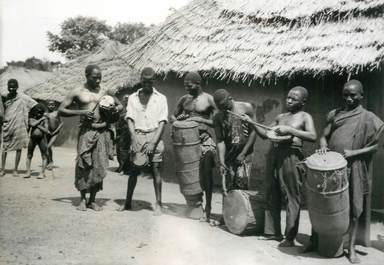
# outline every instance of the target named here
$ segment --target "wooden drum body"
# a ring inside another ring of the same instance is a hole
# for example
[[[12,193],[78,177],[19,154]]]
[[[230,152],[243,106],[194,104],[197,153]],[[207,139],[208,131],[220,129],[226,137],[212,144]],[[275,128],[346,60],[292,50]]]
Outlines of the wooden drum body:
[[[186,197],[203,193],[200,184],[199,171],[201,155],[201,150],[199,133],[198,128],[198,123],[191,121],[175,121],[173,124],[171,133],[175,156],[176,176],[179,182],[181,193]]]
[[[323,155],[315,154],[305,160],[308,168],[305,186],[308,210],[313,229],[319,234],[319,254],[328,257],[337,257],[343,254],[343,236],[347,231],[349,227],[350,211],[348,181],[347,166],[347,162],[340,154],[333,152],[328,152]]]
[[[262,232],[264,225],[264,209],[262,208],[261,199],[257,192],[258,191],[242,190],[230,190],[227,196],[224,197],[223,202],[223,216],[225,224],[229,231],[234,234],[248,234],[252,232]]]

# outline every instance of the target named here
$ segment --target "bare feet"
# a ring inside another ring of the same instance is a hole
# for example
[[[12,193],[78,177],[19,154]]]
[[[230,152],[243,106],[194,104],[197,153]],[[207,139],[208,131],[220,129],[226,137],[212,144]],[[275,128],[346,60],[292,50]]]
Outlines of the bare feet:
[[[119,211],[128,211],[132,210],[132,206],[129,204],[125,204],[121,206],[116,210]]]
[[[161,215],[162,213],[162,206],[160,204],[156,203],[155,206],[154,211],[154,215],[157,216]]]
[[[2,168],[0,171],[0,177],[3,177],[5,174],[5,172]]]
[[[38,175],[37,178],[38,179],[42,179],[46,178],[46,177],[45,173],[42,173]]]
[[[77,210],[82,211],[86,211],[87,207],[86,206],[86,201],[85,200],[81,200],[80,204],[78,205]]]
[[[102,207],[98,206],[95,202],[92,202],[87,204],[87,208],[89,208],[95,211],[102,211]]]
[[[46,166],[47,171],[48,170],[52,170],[54,166],[52,162],[50,163]]]
[[[278,247],[294,247],[295,245],[293,240],[289,240],[285,239],[280,243],[279,243]]]
[[[29,172],[28,174],[28,171],[24,177],[24,178],[28,179],[26,178],[31,178],[31,173]]]
[[[216,227],[214,226],[219,226],[224,225],[224,221],[223,220],[219,221],[214,219],[210,219],[209,222],[210,225]]]
[[[283,236],[281,235],[269,235],[265,234],[258,239],[263,240],[274,240],[279,242],[283,240]]]
[[[357,264],[361,263],[361,261],[357,255],[355,251],[355,250],[350,251],[352,250],[350,250],[348,254],[348,257],[349,261],[353,264]]]
[[[19,175],[17,170],[14,170],[13,173],[13,177],[18,177]]]

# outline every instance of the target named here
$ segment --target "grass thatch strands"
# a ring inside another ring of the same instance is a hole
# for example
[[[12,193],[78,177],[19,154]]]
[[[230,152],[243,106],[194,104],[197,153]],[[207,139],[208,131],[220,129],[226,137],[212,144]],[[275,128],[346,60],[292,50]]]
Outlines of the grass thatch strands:
[[[52,99],[60,101],[67,95],[69,91],[84,84],[85,80],[85,67],[89,64],[96,64],[101,68],[102,74],[102,80],[101,85],[102,89],[108,90],[114,92],[120,87],[131,87],[135,85],[139,82],[139,73],[131,68],[125,61],[117,56],[125,46],[116,42],[107,41],[99,50],[91,54],[83,56],[65,64],[61,69],[55,72],[52,78],[41,84],[26,90],[26,93],[35,98],[45,100]]]
[[[180,73],[197,70],[219,79],[232,79],[245,82],[256,79],[267,79],[291,76],[297,72],[318,76],[328,72],[341,73],[366,69],[373,70],[379,68],[384,57],[384,21],[383,14],[384,0],[326,0],[322,1],[302,0],[271,1],[267,0],[250,1],[244,0],[196,0],[168,17],[166,21],[129,47],[122,51],[120,56],[137,69],[150,65],[159,73],[175,72]]]

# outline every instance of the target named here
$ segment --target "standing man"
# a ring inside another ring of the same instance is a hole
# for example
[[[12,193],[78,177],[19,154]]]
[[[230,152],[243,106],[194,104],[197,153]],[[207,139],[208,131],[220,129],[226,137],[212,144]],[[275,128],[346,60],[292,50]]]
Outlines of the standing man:
[[[205,192],[206,205],[205,206],[205,212],[206,216],[202,217],[202,221],[210,222],[211,207],[213,184],[213,175],[212,170],[215,165],[216,146],[208,130],[209,128],[213,126],[212,115],[216,107],[212,96],[202,91],[201,82],[201,76],[196,72],[188,72],[184,79],[184,85],[188,94],[181,97],[178,102],[175,110],[171,118],[171,122],[178,120],[185,120],[194,121],[199,124],[199,133],[201,142],[202,154],[200,161],[200,183],[202,188]],[[202,197],[198,203],[198,204],[202,205]]]
[[[18,82],[15,78],[8,81],[8,94],[4,99],[4,107],[5,111],[2,132],[3,139],[2,162],[0,172],[0,176],[4,176],[5,174],[4,170],[8,151],[16,150],[15,165],[13,172],[13,176],[18,177],[18,167],[20,160],[22,148],[26,147],[29,141],[28,130],[28,115],[30,110],[37,102],[23,93],[18,93]]]
[[[87,207],[99,212],[102,208],[95,203],[96,193],[103,188],[103,179],[105,178],[108,165],[109,149],[110,138],[109,126],[108,122],[101,119],[99,109],[99,102],[102,96],[107,95],[106,91],[101,89],[100,84],[102,76],[100,68],[95,65],[88,65],[85,70],[86,82],[83,86],[75,88],[68,94],[59,107],[59,113],[63,116],[80,116],[80,128],[78,140],[76,165],[75,174],[75,186],[80,192],[81,200],[77,210],[86,211]],[[114,96],[115,102],[115,111],[122,111],[122,106]],[[77,104],[78,108],[76,109],[69,108],[72,103]],[[90,193],[89,200],[86,199],[86,193]]]
[[[159,92],[152,86],[155,79],[155,73],[153,69],[149,67],[145,67],[141,73],[141,83],[142,87],[136,92],[129,96],[126,118],[128,123],[129,130],[131,137],[131,144],[132,156],[145,155],[148,159],[148,165],[150,173],[153,177],[153,181],[156,199],[155,208],[155,215],[161,214],[161,200],[162,182],[160,174],[160,166],[163,159],[164,144],[161,138],[168,115],[168,109],[167,100],[165,96]],[[125,203],[119,210],[122,211],[132,209],[132,199],[134,190],[136,186],[138,176],[141,172],[142,168],[133,165],[130,171],[127,187],[127,191]]]
[[[116,123],[115,128],[116,126],[116,150],[117,158],[119,166],[115,172],[123,172],[125,175],[128,171],[130,159],[129,154],[130,156],[130,148],[131,142],[129,130],[127,122],[125,118],[126,114],[126,109],[129,97],[129,95],[124,95],[122,103],[124,108],[120,115],[119,119]]]
[[[280,241],[283,239],[281,232],[281,211],[283,199],[287,201],[285,238],[279,245],[279,247],[290,247],[294,246],[294,240],[298,232],[300,214],[301,194],[301,176],[296,166],[298,162],[304,158],[302,151],[303,141],[309,141],[314,142],[317,137],[312,116],[303,110],[308,97],[308,92],[304,87],[296,86],[289,91],[286,100],[286,106],[287,112],[282,113],[277,116],[271,126],[278,136],[291,136],[286,140],[277,142],[273,142],[272,148],[270,152],[269,163],[267,167],[268,172],[266,181],[267,185],[267,207],[264,234],[271,236],[268,238]],[[266,130],[255,125],[255,129],[262,138],[267,138],[268,134]]]
[[[320,152],[324,153],[329,150],[338,152],[344,155],[348,162],[348,168],[350,171],[349,179],[351,219],[350,221],[349,238],[348,257],[351,263],[360,263],[360,260],[356,254],[355,245],[370,246],[370,214],[372,183],[372,155],[378,148],[378,141],[384,129],[383,121],[378,118],[375,114],[364,109],[361,105],[361,101],[363,98],[363,85],[357,80],[351,80],[344,85],[343,94],[344,106],[340,108],[333,110],[327,115],[327,123],[320,141]],[[312,241],[313,244],[317,243]]]
[[[248,189],[248,185],[252,163],[252,157],[253,147],[256,137],[256,133],[248,122],[243,121],[237,116],[247,117],[248,121],[253,121],[254,114],[253,106],[246,102],[234,101],[232,97],[226,89],[217,89],[213,95],[214,101],[219,111],[213,119],[217,143],[217,148],[220,165],[220,174],[222,178],[223,195],[226,196],[228,190],[235,189]],[[235,115],[231,114],[230,112],[234,113]]]

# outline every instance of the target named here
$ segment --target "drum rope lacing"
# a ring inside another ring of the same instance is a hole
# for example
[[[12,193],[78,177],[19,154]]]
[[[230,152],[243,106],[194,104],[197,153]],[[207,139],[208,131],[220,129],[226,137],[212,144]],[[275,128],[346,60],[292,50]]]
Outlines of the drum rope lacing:
[[[317,192],[324,195],[329,194],[333,194],[338,193],[345,190],[348,186],[348,182],[347,181],[347,185],[343,186],[345,182],[345,177],[347,174],[347,169],[345,168],[339,170],[335,170],[329,177],[326,172],[321,172],[322,179],[322,183],[315,186],[318,190],[318,191],[313,190],[308,184],[307,188],[315,192]],[[326,191],[328,187],[329,180],[330,180],[336,183],[338,187],[342,188],[335,191]],[[319,190],[320,188],[321,190],[320,192]],[[340,181],[337,180],[339,179]]]

